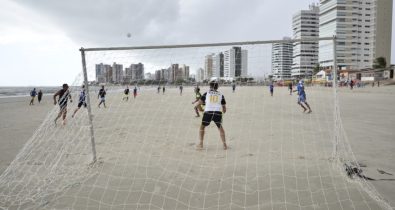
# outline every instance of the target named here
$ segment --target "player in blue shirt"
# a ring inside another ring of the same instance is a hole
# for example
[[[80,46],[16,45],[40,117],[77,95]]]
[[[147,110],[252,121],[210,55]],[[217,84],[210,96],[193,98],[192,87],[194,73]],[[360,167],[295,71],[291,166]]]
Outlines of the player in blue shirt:
[[[302,79],[297,86],[296,90],[293,92],[297,91],[298,97],[298,104],[305,110],[302,112],[306,112],[308,107],[308,109],[309,111],[306,113],[311,113],[312,111],[309,105],[306,100],[306,94],[304,88],[304,83]],[[304,107],[302,103],[304,103],[307,107],[306,109],[305,105]]]
[[[34,100],[37,94],[36,89],[35,87],[30,93],[31,99],[29,106],[30,105],[34,105]]]

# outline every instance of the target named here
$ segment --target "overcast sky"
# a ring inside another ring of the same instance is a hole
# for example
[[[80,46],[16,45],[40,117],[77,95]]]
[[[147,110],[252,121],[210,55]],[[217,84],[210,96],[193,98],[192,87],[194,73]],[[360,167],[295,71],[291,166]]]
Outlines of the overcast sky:
[[[65,82],[72,83],[75,77],[81,70],[80,47],[127,46],[200,43],[280,39],[285,36],[292,36],[292,15],[299,10],[308,8],[309,4],[319,0],[250,0],[246,1],[238,0],[84,0],[0,0],[2,10],[0,14],[0,58],[1,62],[0,75],[0,86],[59,85]],[[395,56],[393,51],[392,56],[392,64],[395,60]],[[131,38],[126,37],[127,32],[131,34]],[[391,46],[394,50],[395,43]]]

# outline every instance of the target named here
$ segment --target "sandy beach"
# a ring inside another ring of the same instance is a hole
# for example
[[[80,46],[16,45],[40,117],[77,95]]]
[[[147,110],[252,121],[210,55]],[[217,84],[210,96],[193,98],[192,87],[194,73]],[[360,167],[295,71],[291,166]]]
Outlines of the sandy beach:
[[[204,150],[198,151],[194,148],[198,142],[198,130],[202,119],[195,117],[192,103],[194,99],[193,88],[185,87],[181,97],[176,88],[168,88],[165,94],[157,94],[155,88],[149,89],[143,88],[135,100],[131,96],[128,102],[122,101],[122,91],[109,93],[107,99],[107,108],[98,108],[96,96],[92,97],[93,120],[98,161],[94,166],[88,167],[91,158],[90,135],[86,109],[80,109],[75,118],[71,118],[71,113],[78,103],[70,103],[66,126],[54,126],[52,121],[57,111],[51,98],[46,97],[40,105],[28,106],[29,98],[0,98],[0,132],[1,136],[0,159],[0,170],[3,174],[0,181],[0,208],[63,209],[356,209],[384,209],[382,205],[366,193],[359,182],[348,178],[344,171],[336,170],[331,159],[333,148],[333,94],[330,88],[310,87],[306,89],[308,100],[313,110],[313,114],[304,114],[296,102],[296,94],[290,96],[286,88],[275,87],[274,96],[270,97],[268,87],[238,87],[233,94],[230,87],[220,87],[226,98],[228,110],[223,119],[229,150],[223,151],[217,129],[213,123],[206,130]],[[368,181],[391,206],[395,208],[395,175],[395,147],[395,114],[393,110],[395,102],[395,86],[377,88],[339,89],[339,96],[342,121],[354,154],[363,169],[364,175],[375,180]],[[28,144],[9,170],[5,170],[27,141]],[[41,133],[33,135],[43,121],[45,125],[40,127]],[[347,154],[341,158],[349,158],[352,154]]]

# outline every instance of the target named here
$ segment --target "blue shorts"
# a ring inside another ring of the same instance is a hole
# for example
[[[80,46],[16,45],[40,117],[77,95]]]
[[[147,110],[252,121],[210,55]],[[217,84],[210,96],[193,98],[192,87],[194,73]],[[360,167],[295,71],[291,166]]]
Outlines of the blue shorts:
[[[304,95],[299,95],[298,99],[298,103],[303,102],[307,101],[306,100],[306,96]]]

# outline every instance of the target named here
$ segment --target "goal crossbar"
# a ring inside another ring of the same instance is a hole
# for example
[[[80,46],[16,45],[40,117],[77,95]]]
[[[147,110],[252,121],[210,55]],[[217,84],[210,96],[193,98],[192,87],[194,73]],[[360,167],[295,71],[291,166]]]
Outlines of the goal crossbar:
[[[291,43],[298,42],[321,41],[328,41],[337,39],[334,37],[319,37],[321,38],[316,37],[318,38],[314,38],[292,39],[275,40],[255,41],[235,42],[213,43],[192,44],[174,45],[165,45],[143,46],[121,47],[116,47],[94,48],[81,48],[80,51],[108,51],[131,50],[138,50],[157,49],[161,49],[182,48],[186,48],[209,47],[215,47],[226,46],[237,45],[241,46],[246,45],[269,44],[274,43]]]

